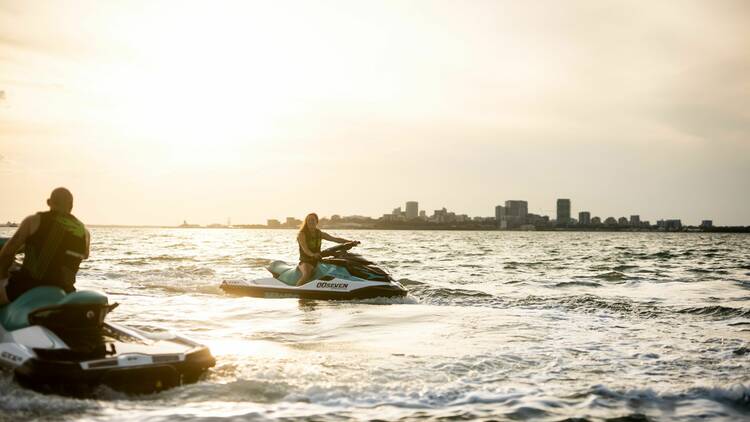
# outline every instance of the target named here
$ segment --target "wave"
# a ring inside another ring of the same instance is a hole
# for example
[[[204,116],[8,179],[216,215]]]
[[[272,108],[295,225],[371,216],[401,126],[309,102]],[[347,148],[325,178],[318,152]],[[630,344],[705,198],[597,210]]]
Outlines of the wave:
[[[623,280],[630,279],[631,277],[621,272],[617,271],[612,271],[600,274],[599,274],[593,277],[596,278],[611,281],[619,281]]]
[[[589,294],[582,295],[545,297],[541,296],[529,296],[523,299],[516,301],[517,305],[533,307],[552,308],[558,307],[587,313],[604,311],[650,318],[657,316],[661,313],[659,309],[652,305],[639,303],[628,300],[621,299],[605,298]]]
[[[204,383],[163,393],[161,397],[170,402],[209,402],[219,397],[225,402],[294,403],[306,418],[318,420],[341,419],[382,419],[385,413],[390,420],[441,419],[449,420],[500,419],[504,420],[581,421],[594,420],[643,422],[673,416],[673,408],[680,407],[685,415],[712,415],[718,403],[721,407],[720,415],[729,420],[746,419],[750,408],[750,392],[743,384],[726,387],[702,386],[676,391],[660,391],[648,388],[619,389],[598,385],[561,397],[539,389],[517,388],[506,390],[487,389],[477,386],[469,389],[454,385],[434,388],[427,391],[395,391],[387,387],[364,388],[340,383],[297,385],[262,379],[240,379],[226,384]]]
[[[171,255],[160,255],[156,256],[149,257],[127,258],[120,258],[105,260],[101,261],[112,261],[116,263],[121,265],[140,266],[152,264],[156,262],[171,262],[192,261],[196,260],[192,257],[190,257]]]
[[[701,400],[708,400],[728,405],[744,414],[750,410],[750,388],[741,383],[726,387],[708,386],[700,386],[691,388],[683,392],[672,393],[666,392],[661,393],[650,389],[634,389],[622,391],[613,390],[601,385],[593,386],[588,394],[601,397],[634,403],[657,404],[667,402],[673,404],[677,402],[695,403]]]
[[[145,270],[141,273],[148,273],[154,275],[177,278],[204,277],[212,276],[216,273],[212,268],[196,265],[181,265],[183,266],[172,267],[165,269],[153,269]]]
[[[398,279],[398,282],[405,286],[412,286],[421,285],[425,285],[425,283],[414,280],[413,280],[406,278],[401,278],[403,279]]]
[[[506,262],[504,268],[507,269],[514,269],[518,267],[529,267],[534,268],[545,264],[544,262],[538,261],[522,262],[512,261],[508,261],[510,262]]]
[[[572,278],[579,279],[588,279],[593,278],[595,279],[608,281],[612,282],[623,282],[627,280],[641,280],[642,278],[638,276],[633,275],[629,275],[618,270],[612,269],[612,270],[594,275],[577,275]],[[632,266],[624,266],[630,268],[636,268],[638,267]],[[614,267],[617,268],[623,268],[621,267]],[[620,284],[622,283],[615,283]]]
[[[474,290],[459,289],[449,288],[435,288],[433,289],[429,289],[424,292],[422,292],[430,298],[490,298],[495,297],[488,293],[480,291]]]
[[[669,311],[668,309],[661,309],[655,305],[623,299],[606,298],[590,294],[555,296],[530,295],[525,297],[515,298],[504,296],[496,296],[485,292],[470,290],[442,288],[433,288],[421,286],[411,290],[410,294],[416,297],[421,303],[439,306],[457,306],[505,308],[560,309],[588,313],[605,311],[644,318],[652,318],[660,316]],[[600,286],[599,283],[573,281],[558,287],[564,288],[571,286],[582,285],[586,287],[593,287]]]
[[[149,284],[144,287],[158,289],[170,293],[192,293],[218,295],[224,295],[223,291],[220,288],[218,283],[213,285],[199,284],[201,285],[181,284],[160,284]]]
[[[679,255],[673,253],[669,251],[662,251],[647,255],[643,258],[652,259],[659,259],[664,260],[677,257]]]
[[[746,309],[729,307],[718,305],[711,305],[713,306],[692,307],[681,309],[679,313],[725,318],[738,317],[750,317],[750,310]]]
[[[262,267],[264,268],[270,264],[273,260],[265,258],[247,258],[242,261],[243,263],[248,265],[251,267]]]
[[[564,288],[569,287],[602,287],[602,285],[596,282],[590,281],[569,281],[565,282],[559,282],[554,285],[554,287]]]
[[[138,266],[142,266],[149,265],[150,262],[146,259],[130,259],[124,260],[120,259],[116,261],[119,265]]]
[[[192,257],[177,256],[171,255],[160,255],[158,256],[150,257],[146,258],[149,260],[156,261],[192,261],[195,259]]]
[[[11,420],[29,420],[53,416],[58,418],[62,416],[79,414],[85,412],[100,409],[102,404],[93,399],[74,399],[53,395],[40,394],[21,387],[14,382],[9,374],[3,372],[0,376],[0,420],[4,420],[6,416]]]
[[[356,300],[351,302],[367,304],[384,305],[407,304],[416,304],[420,303],[418,298],[411,295],[407,295],[402,297],[393,297],[389,298],[381,297],[366,299]]]

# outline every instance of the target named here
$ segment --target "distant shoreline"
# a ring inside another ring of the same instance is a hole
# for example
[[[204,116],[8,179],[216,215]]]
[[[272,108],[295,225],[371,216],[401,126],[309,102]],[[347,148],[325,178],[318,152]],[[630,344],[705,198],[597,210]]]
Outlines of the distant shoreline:
[[[702,228],[695,226],[686,226],[679,230],[638,229],[626,227],[601,227],[539,228],[530,230],[516,229],[498,229],[493,226],[449,225],[421,226],[383,226],[379,225],[361,226],[349,226],[327,225],[321,227],[328,230],[370,230],[393,231],[476,231],[499,232],[612,232],[635,233],[750,233],[750,226],[720,226],[709,228]],[[212,230],[220,229],[237,230],[298,230],[297,227],[272,227],[261,225],[213,226],[193,226],[187,227],[160,225],[129,225],[107,224],[91,224],[87,227],[96,228],[135,228],[158,229],[189,229]],[[0,226],[0,228],[18,228],[10,226]]]
[[[724,227],[701,228],[696,226],[687,226],[680,230],[670,231],[651,229],[637,229],[625,227],[558,228],[540,228],[532,230],[524,230],[516,229],[504,230],[488,226],[449,226],[451,225],[429,227],[421,226],[380,226],[376,225],[355,227],[355,226],[335,226],[328,225],[321,228],[329,230],[372,230],[395,231],[477,231],[500,232],[618,232],[641,233],[750,233],[750,226]],[[204,226],[188,227],[157,225],[109,225],[96,224],[88,226],[94,228],[147,228],[170,229],[190,229],[213,230],[219,229],[240,230],[298,230],[298,227],[270,227],[263,225],[247,225],[212,227]]]

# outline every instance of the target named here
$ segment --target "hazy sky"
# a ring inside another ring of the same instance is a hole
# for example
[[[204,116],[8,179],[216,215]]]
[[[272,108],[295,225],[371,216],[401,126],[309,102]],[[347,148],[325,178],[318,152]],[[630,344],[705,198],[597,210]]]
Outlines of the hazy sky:
[[[643,219],[680,218],[691,224],[708,217],[721,225],[750,223],[750,1],[411,1],[117,2],[83,1],[34,2],[3,0],[0,9],[0,220],[16,220],[43,207],[50,189],[64,184],[76,195],[76,214],[88,223],[170,224],[223,222],[250,223],[306,213],[380,215],[411,199],[430,212],[443,206],[460,213],[489,216],[506,199],[527,199],[532,212],[553,214],[556,197],[571,197],[574,214],[584,209],[602,217],[641,214]]]

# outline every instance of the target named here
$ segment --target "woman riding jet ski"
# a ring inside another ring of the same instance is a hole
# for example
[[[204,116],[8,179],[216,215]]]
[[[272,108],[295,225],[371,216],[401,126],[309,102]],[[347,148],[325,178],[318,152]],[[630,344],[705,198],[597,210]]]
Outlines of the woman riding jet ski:
[[[296,267],[281,261],[274,261],[267,268],[274,276],[250,281],[224,281],[220,287],[227,293],[247,296],[273,298],[337,299],[345,300],[383,297],[406,296],[407,290],[387,273],[359,255],[347,252],[360,243],[331,236],[317,229],[318,215],[309,214],[298,236],[300,255],[300,264]],[[322,238],[344,244],[322,251],[320,249]]]
[[[327,240],[338,243],[357,243],[345,239],[332,236],[324,232],[317,228],[317,224],[319,220],[317,214],[311,213],[306,216],[306,218],[298,234],[297,240],[299,247],[300,262],[297,266],[301,272],[301,277],[296,281],[298,286],[305,284],[310,280],[317,265],[321,258],[321,250],[322,240]]]
[[[273,276],[249,281],[224,281],[220,286],[225,292],[236,295],[266,298],[295,298],[329,300],[345,300],[404,296],[409,292],[387,273],[360,255],[349,253],[349,250],[356,246],[358,242],[352,242],[324,250],[320,253],[321,258],[316,267],[311,280],[300,286],[296,285],[302,274],[297,268],[282,261],[273,261],[267,268]]]

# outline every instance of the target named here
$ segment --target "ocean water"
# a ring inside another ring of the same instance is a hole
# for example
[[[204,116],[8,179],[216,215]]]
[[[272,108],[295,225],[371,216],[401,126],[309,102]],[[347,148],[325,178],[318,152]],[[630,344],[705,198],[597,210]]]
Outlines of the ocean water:
[[[266,420],[300,418],[316,420],[378,419],[383,420],[441,419],[548,420],[750,420],[750,235],[698,234],[530,232],[331,231],[363,242],[358,251],[386,268],[411,291],[405,299],[346,302],[307,302],[294,299],[258,299],[226,296],[218,287],[222,280],[249,279],[266,275],[265,265],[275,259],[296,260],[295,231],[269,230],[94,228],[91,259],[82,266],[77,287],[103,291],[121,305],[107,318],[141,328],[170,327],[209,345],[218,363],[200,383],[146,396],[128,396],[103,389],[94,399],[76,399],[38,394],[18,387],[6,373],[0,377],[0,418],[169,421],[190,420]],[[11,229],[0,229],[0,236],[12,233]]]

